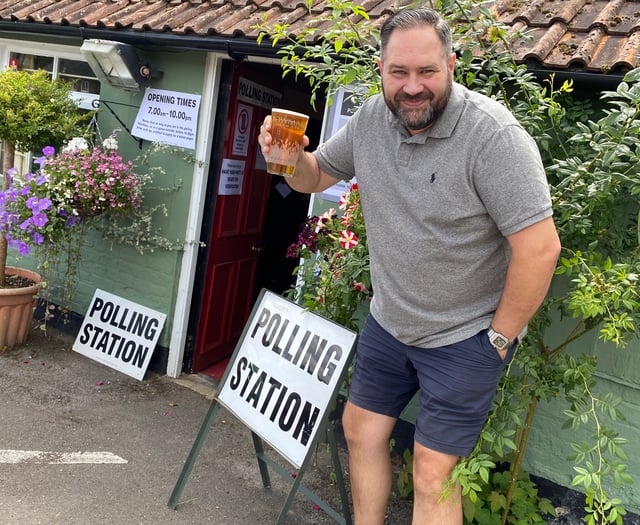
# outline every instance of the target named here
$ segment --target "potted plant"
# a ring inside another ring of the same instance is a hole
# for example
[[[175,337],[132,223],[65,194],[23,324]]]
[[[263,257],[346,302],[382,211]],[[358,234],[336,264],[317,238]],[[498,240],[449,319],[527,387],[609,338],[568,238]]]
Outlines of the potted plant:
[[[80,127],[92,115],[82,112],[70,97],[71,87],[68,83],[52,79],[46,71],[29,72],[6,69],[0,73],[0,139],[3,150],[3,198],[9,196],[12,181],[18,180],[18,174],[13,168],[15,164],[15,151],[29,152],[38,150],[49,144],[60,145],[67,138],[78,134]],[[7,296],[8,303],[17,302],[17,312],[8,304],[0,305],[0,346],[12,346],[23,343],[27,335],[35,302],[34,297],[41,279],[39,275],[26,271],[19,271],[11,266],[7,273],[7,231],[15,226],[13,215],[3,214],[4,221],[0,222],[0,296]],[[6,274],[21,276],[7,281]],[[27,321],[23,319],[21,313],[29,316]]]

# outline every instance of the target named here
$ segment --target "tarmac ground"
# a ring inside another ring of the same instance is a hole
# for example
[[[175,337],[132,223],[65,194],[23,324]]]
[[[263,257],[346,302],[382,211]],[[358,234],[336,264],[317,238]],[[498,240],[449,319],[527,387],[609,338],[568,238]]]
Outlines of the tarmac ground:
[[[176,379],[150,373],[140,382],[72,351],[73,338],[65,334],[45,335],[35,330],[25,346],[0,352],[0,519],[1,525],[68,525],[104,522],[112,524],[185,524],[252,525],[276,523],[290,489],[290,482],[271,470],[271,489],[263,488],[250,430],[229,413],[220,408],[193,466],[175,510],[168,507],[168,501],[213,398],[216,384],[195,374]],[[304,475],[302,483],[339,512],[341,499],[335,485],[330,455],[325,444],[314,450],[314,463]],[[287,524],[299,525],[337,523],[304,495],[298,493],[286,519]],[[270,454],[286,471],[295,469],[279,456]]]

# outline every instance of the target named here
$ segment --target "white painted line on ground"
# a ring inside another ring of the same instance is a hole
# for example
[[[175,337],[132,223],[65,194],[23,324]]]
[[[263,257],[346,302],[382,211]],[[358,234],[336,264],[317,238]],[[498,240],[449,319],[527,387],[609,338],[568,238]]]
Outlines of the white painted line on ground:
[[[0,449],[0,464],[5,463],[14,464],[21,463],[44,464],[124,464],[128,463],[128,461],[112,453],[103,451],[89,452],[54,452],[40,451],[18,450],[4,450]]]

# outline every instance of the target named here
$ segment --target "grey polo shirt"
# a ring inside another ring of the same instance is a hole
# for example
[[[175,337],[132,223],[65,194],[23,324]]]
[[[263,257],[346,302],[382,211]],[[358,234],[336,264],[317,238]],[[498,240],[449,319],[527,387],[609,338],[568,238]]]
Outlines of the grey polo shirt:
[[[315,152],[320,168],[335,177],[347,180],[357,177],[367,232],[374,295],[371,305],[371,313],[385,329],[405,344],[428,348],[452,343],[468,338],[489,325],[502,293],[509,259],[509,249],[505,237],[550,216],[552,212],[548,186],[539,153],[535,143],[506,108],[493,100],[454,83],[449,102],[442,117],[429,129],[415,136],[409,134],[388,109],[381,94],[368,99],[341,130]]]

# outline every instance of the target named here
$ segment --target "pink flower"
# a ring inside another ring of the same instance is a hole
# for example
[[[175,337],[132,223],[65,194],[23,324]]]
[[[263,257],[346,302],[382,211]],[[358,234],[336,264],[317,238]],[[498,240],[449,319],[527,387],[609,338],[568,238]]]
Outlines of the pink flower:
[[[355,233],[349,230],[343,230],[341,234],[339,241],[341,245],[344,249],[349,249],[354,247],[358,245],[358,238]]]

